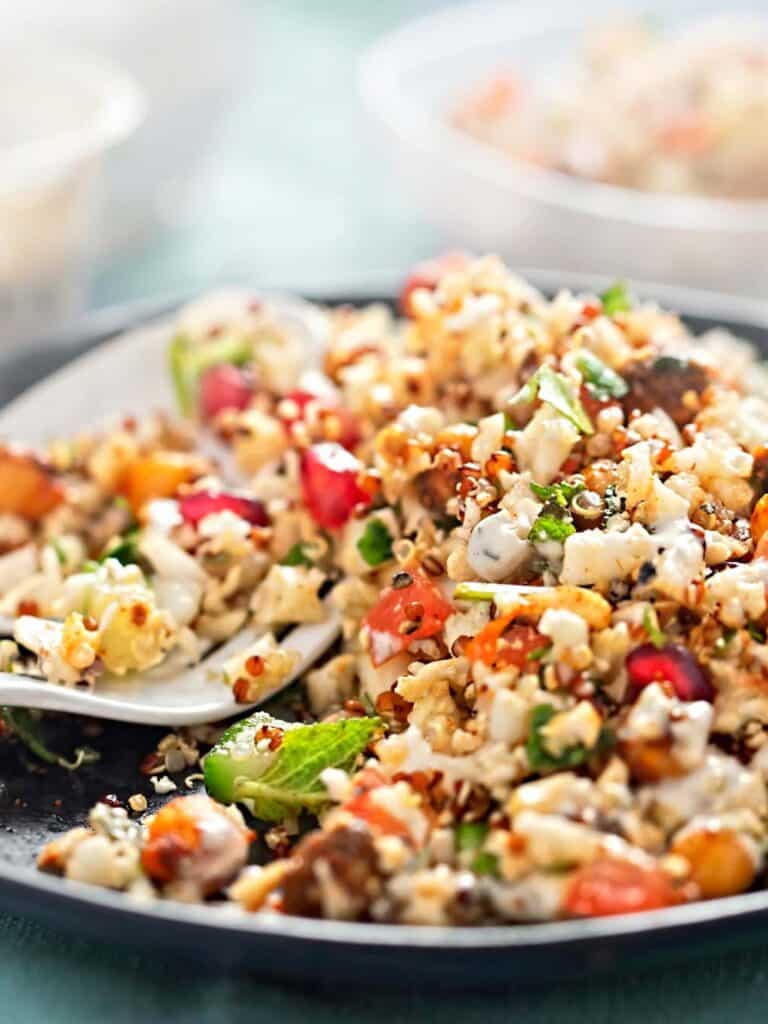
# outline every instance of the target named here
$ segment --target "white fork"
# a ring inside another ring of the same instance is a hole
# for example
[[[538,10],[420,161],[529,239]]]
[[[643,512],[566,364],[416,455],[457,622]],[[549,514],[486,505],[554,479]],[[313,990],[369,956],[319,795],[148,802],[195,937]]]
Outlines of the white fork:
[[[94,690],[65,687],[30,676],[4,672],[0,673],[0,705],[64,712],[139,724],[171,726],[190,725],[216,721],[245,712],[254,705],[237,704],[230,688],[223,681],[221,671],[224,661],[254,642],[262,633],[248,628],[241,631],[194,666],[171,676],[162,677],[154,671],[123,677],[108,676],[99,679]],[[334,643],[340,632],[340,616],[329,600],[325,598],[326,619],[319,623],[295,627],[280,640],[281,647],[300,654],[300,660],[293,672],[280,686],[262,695],[257,703],[261,703],[297,679]]]

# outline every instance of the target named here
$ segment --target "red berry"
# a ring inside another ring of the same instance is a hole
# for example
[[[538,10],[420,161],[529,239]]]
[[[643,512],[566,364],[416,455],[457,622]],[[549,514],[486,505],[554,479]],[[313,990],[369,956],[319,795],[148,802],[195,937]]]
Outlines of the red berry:
[[[208,515],[229,511],[256,526],[268,526],[269,519],[262,503],[255,499],[230,493],[217,493],[201,490],[186,495],[179,500],[180,513],[186,522],[195,525]]]
[[[243,369],[227,364],[210,368],[203,375],[200,383],[199,406],[202,417],[210,421],[223,411],[231,409],[240,410],[247,408],[251,401],[254,391],[253,375]]]
[[[301,481],[304,501],[313,518],[322,528],[333,529],[340,527],[348,521],[356,507],[370,504],[370,497],[357,481],[363,467],[361,462],[340,444],[327,442],[311,446],[303,455],[301,466]]]
[[[689,650],[679,645],[668,645],[658,649],[653,644],[644,644],[634,650],[627,656],[626,663],[633,699],[646,686],[654,682],[667,682],[671,684],[678,698],[684,701],[703,700],[713,702],[715,693],[700,664]]]

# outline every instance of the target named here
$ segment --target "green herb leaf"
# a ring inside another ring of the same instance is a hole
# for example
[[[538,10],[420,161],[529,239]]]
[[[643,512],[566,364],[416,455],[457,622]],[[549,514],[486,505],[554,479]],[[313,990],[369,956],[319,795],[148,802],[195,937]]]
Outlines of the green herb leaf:
[[[361,555],[368,565],[375,567],[392,558],[392,546],[393,538],[386,526],[380,519],[372,518],[366,525],[364,533],[357,542],[357,548]]]
[[[497,856],[490,852],[480,851],[473,860],[471,865],[471,869],[476,875],[498,877],[499,873],[498,862]]]
[[[50,546],[52,547],[57,557],[57,559],[60,565],[65,565],[67,561],[67,557],[60,542],[57,538],[51,538],[49,541]]]
[[[766,641],[766,634],[765,630],[752,621],[747,624],[747,630],[753,640],[760,644],[764,644]]]
[[[579,354],[575,363],[583,375],[587,389],[593,397],[600,401],[606,401],[610,398],[620,398],[627,394],[628,387],[624,379],[589,350],[584,349]]]
[[[600,295],[604,314],[608,316],[612,316],[620,312],[628,312],[631,308],[631,302],[626,283],[622,281],[618,281],[613,284]]]
[[[300,543],[295,543],[289,550],[282,559],[280,564],[286,566],[312,566],[313,563],[306,554],[304,546]]]
[[[581,743],[568,748],[556,757],[551,754],[547,748],[541,730],[557,713],[556,709],[547,703],[534,707],[531,713],[530,729],[526,744],[526,750],[529,764],[532,770],[540,773],[544,773],[577,766],[585,762],[591,753]]]
[[[538,395],[541,401],[546,402],[567,419],[583,434],[590,435],[594,433],[592,424],[578,396],[574,391],[572,386],[566,378],[546,365],[537,370],[538,384]]]
[[[582,477],[576,476],[570,481],[564,481],[550,485],[541,485],[534,482],[530,482],[530,488],[534,495],[544,502],[554,500],[556,504],[562,508],[567,508],[574,496],[584,490],[586,485]]]
[[[530,486],[533,493],[544,502],[544,506],[535,521],[529,534],[529,538],[532,542],[553,540],[561,543],[569,536],[574,533],[575,529],[569,506],[574,496],[586,488],[582,477],[577,476],[568,481],[564,481],[551,485],[540,485],[532,482]]]
[[[489,829],[488,825],[484,822],[462,822],[457,825],[455,832],[455,847],[457,851],[478,850],[483,844],[487,836]]]
[[[39,732],[38,723],[28,709],[4,706],[0,710],[0,717],[30,752],[43,761],[73,771],[85,764],[98,762],[101,754],[89,747],[82,746],[75,749],[73,759],[69,760],[53,751],[48,747]]]
[[[556,541],[562,543],[569,536],[576,531],[570,516],[559,509],[554,513],[543,511],[538,516],[530,530],[529,539],[534,542]]]
[[[644,609],[643,616],[643,627],[651,643],[658,649],[663,648],[667,643],[667,639],[664,633],[659,626],[656,611],[649,606]]]
[[[205,785],[212,796],[225,802],[243,802],[258,819],[280,821],[302,810],[317,812],[330,800],[320,776],[327,767],[350,771],[380,725],[380,718],[364,717],[305,725],[286,726],[261,712],[230,729],[204,760]],[[276,752],[257,752],[253,742],[255,731],[269,724],[285,731]]]
[[[128,528],[122,536],[116,539],[105,551],[98,561],[103,562],[108,559],[115,559],[123,565],[136,564],[139,559],[138,541],[139,541],[140,528],[136,525]]]

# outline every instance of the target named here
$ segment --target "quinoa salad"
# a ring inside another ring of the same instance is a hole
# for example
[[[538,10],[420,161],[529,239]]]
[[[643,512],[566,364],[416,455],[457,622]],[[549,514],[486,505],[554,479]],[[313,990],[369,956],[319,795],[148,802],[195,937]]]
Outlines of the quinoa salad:
[[[450,120],[458,129],[518,160],[592,181],[646,191],[740,199],[761,199],[768,196],[768,142],[758,126],[764,123],[768,109],[768,35],[765,21],[721,17],[692,24],[676,32],[663,32],[649,20],[628,20],[592,27],[574,66],[525,78],[510,68],[488,76],[453,107]]]
[[[383,305],[319,309],[326,345],[312,388],[298,385],[305,354],[266,304],[214,295],[182,310],[168,352],[179,408],[52,443],[45,452],[7,446],[0,453],[0,612],[12,625],[1,647],[3,670],[40,675],[55,685],[99,687],[104,674],[173,673],[253,621],[266,632],[228,661],[220,680],[244,706],[242,721],[167,736],[153,755],[155,790],[170,797],[151,815],[141,793],[121,807],[99,802],[81,825],[52,839],[39,853],[40,870],[149,899],[208,901],[250,913],[445,926],[544,921],[650,910],[738,893],[764,885],[768,826],[768,405],[765,374],[749,346],[719,329],[695,338],[675,314],[636,300],[621,283],[598,295],[561,292],[549,300],[495,259],[453,255],[415,268],[404,288],[398,317]],[[301,681],[299,712],[289,721],[249,707],[280,690],[296,662],[282,631],[327,615],[325,600],[343,617],[342,638]],[[36,738],[37,716],[5,708],[2,740],[53,759]],[[188,772],[186,794],[173,795],[161,768]]]

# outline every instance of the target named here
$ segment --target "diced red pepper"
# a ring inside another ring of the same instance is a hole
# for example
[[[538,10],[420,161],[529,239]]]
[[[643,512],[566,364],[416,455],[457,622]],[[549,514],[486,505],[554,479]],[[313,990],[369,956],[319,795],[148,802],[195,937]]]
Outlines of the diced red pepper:
[[[465,652],[470,660],[481,661],[490,667],[499,668],[513,666],[521,670],[529,660],[532,653],[547,647],[550,641],[533,627],[528,625],[510,625],[519,612],[515,612],[510,615],[503,616],[488,623],[467,645]]]
[[[658,649],[651,643],[642,645],[630,652],[626,660],[632,695],[636,696],[643,688],[654,682],[667,682],[671,684],[678,698],[684,701],[704,700],[712,702],[715,696],[715,692],[702,667],[690,651],[680,645],[667,645]]]
[[[314,520],[323,528],[334,529],[341,527],[350,519],[356,508],[370,504],[370,496],[357,481],[364,465],[339,443],[327,442],[313,445],[303,453],[301,465],[301,479],[303,499]]]
[[[616,858],[603,857],[585,865],[576,871],[567,888],[564,900],[563,908],[568,914],[587,917],[604,916],[658,909],[681,902],[681,895],[674,887],[669,877],[658,868],[651,866],[646,867]]]
[[[435,289],[445,274],[462,269],[471,261],[469,255],[462,251],[449,251],[433,259],[424,261],[415,265],[406,279],[401,291],[399,299],[399,307],[402,314],[406,316],[412,316],[411,301],[412,293],[418,288]]]
[[[401,573],[400,577],[410,577],[410,581],[400,586],[397,577],[394,585],[384,589],[377,604],[369,611],[363,622],[369,638],[369,652],[374,665],[381,665],[409,647],[413,642],[433,636],[441,631],[448,616],[453,613],[454,608],[443,596],[440,590],[428,577],[418,573]]]
[[[206,516],[225,511],[229,511],[255,526],[268,526],[269,519],[262,503],[254,498],[223,492],[217,493],[205,490],[199,490],[183,496],[179,502],[180,513],[186,522],[196,526]]]
[[[249,406],[254,393],[254,382],[252,374],[236,366],[225,364],[212,367],[203,374],[200,383],[199,403],[200,413],[203,419],[210,420],[226,410],[242,410]]]

